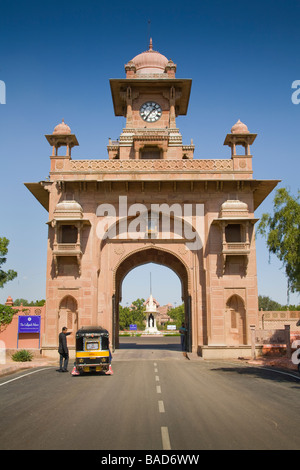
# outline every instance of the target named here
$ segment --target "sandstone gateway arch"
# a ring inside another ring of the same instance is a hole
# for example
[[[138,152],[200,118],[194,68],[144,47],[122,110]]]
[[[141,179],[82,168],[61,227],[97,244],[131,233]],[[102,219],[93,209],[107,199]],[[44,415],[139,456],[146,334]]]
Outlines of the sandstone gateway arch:
[[[194,143],[183,144],[180,132],[176,125],[176,116],[187,114],[192,80],[176,78],[176,64],[152,48],[152,40],[148,50],[136,56],[125,65],[125,78],[111,79],[110,84],[115,115],[126,117],[126,125],[117,140],[108,139],[108,158],[100,160],[75,160],[71,158],[71,149],[79,143],[68,125],[62,121],[46,138],[52,147],[50,180],[36,183],[25,183],[27,187],[49,213],[48,226],[45,333],[42,339],[42,347],[45,354],[56,354],[59,329],[63,322],[73,329],[88,325],[101,325],[109,330],[114,348],[118,346],[118,309],[123,279],[132,268],[151,261],[166,266],[175,272],[181,280],[182,292],[189,332],[188,349],[205,357],[234,357],[250,355],[250,325],[258,325],[258,303],[254,228],[256,220],[254,212],[276,185],[277,181],[253,179],[251,147],[256,137],[239,119],[225,138],[224,144],[230,148],[228,159],[206,159],[194,158]]]

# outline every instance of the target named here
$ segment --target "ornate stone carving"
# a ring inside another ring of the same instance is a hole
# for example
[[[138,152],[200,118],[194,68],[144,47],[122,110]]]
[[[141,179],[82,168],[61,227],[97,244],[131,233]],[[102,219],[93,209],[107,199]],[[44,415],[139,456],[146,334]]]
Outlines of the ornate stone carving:
[[[121,256],[125,253],[125,249],[124,249],[123,245],[116,245],[114,248],[114,253],[119,256]]]
[[[226,171],[233,171],[232,160],[191,160],[185,159],[187,160],[72,160],[68,161],[68,170],[73,172],[88,171],[116,172],[129,171],[145,171],[150,170],[154,172],[167,171],[203,171],[207,172]]]

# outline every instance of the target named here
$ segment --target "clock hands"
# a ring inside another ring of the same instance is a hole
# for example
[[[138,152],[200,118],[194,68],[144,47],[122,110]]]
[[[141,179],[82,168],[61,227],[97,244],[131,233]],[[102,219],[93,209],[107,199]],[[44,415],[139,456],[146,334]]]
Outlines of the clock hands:
[[[156,103],[152,102],[147,102],[141,107],[140,114],[143,120],[147,122],[153,122],[158,120],[161,116],[161,110],[160,106]]]
[[[146,121],[150,115],[154,110],[154,109],[153,105],[150,111],[145,118]]]

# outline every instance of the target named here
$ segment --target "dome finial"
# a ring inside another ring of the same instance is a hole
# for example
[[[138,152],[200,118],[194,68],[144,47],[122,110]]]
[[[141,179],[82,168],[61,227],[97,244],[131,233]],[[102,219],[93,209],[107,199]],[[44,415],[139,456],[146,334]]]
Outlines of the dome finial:
[[[248,127],[243,123],[239,119],[236,123],[231,129],[231,133],[234,134],[248,134],[249,132]]]
[[[149,49],[136,56],[130,61],[126,64],[125,69],[130,65],[130,67],[135,66],[135,72],[139,75],[153,73],[165,73],[165,69],[168,63],[168,59],[157,51],[153,50],[152,37],[149,44]]]
[[[64,122],[64,119],[62,119],[62,122],[56,126],[53,132],[53,134],[63,134],[61,135],[71,134],[71,130],[69,126]]]

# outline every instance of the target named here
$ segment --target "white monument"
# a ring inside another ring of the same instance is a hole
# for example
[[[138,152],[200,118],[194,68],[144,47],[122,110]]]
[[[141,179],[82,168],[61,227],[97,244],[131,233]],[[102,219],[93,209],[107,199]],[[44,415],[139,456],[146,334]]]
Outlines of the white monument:
[[[157,328],[156,319],[157,311],[157,307],[152,295],[151,274],[150,272],[150,296],[146,303],[146,324],[145,333],[148,334],[160,334],[160,333]]]

